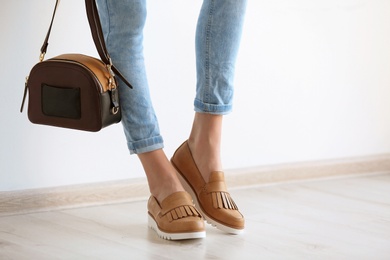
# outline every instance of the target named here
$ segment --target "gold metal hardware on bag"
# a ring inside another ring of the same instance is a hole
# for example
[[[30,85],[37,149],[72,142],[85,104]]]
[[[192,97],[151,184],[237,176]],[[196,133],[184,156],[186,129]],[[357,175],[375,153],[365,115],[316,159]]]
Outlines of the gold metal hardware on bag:
[[[116,82],[114,78],[115,76],[114,71],[113,73],[112,66],[113,66],[112,61],[110,57],[108,57],[109,62],[110,63],[106,65],[106,66],[108,70],[110,75],[109,82],[108,81],[109,85],[109,90],[116,89],[117,85],[116,87]]]
[[[39,61],[42,62],[43,61],[45,56],[45,52],[42,52],[39,57]]]
[[[119,107],[113,107],[111,111],[112,111],[112,115],[113,113],[114,115],[118,113],[119,111]]]
[[[108,89],[111,90],[116,89],[115,79],[114,81],[112,77],[110,77],[109,80],[108,85]]]
[[[109,71],[112,77],[113,76],[114,78],[115,75],[112,70],[112,67],[113,65],[111,57],[108,57],[109,63],[107,66],[108,66]]]

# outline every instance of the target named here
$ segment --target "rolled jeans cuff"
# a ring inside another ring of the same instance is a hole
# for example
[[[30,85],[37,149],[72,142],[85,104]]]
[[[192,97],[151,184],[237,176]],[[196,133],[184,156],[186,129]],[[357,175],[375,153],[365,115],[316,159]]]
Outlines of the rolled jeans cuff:
[[[163,139],[161,135],[158,135],[158,136],[138,141],[134,142],[129,142],[127,143],[130,154],[139,154],[149,152],[160,149],[164,148]]]
[[[219,115],[226,115],[232,112],[232,104],[221,105],[205,103],[198,99],[195,99],[194,102],[194,108],[195,112],[212,114]]]

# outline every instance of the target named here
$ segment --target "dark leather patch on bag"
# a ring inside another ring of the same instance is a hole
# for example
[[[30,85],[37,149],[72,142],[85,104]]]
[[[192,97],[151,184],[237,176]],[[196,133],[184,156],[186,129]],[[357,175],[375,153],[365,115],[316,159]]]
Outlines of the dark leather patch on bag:
[[[81,119],[81,107],[80,92],[80,88],[76,88],[58,87],[50,86],[43,84],[42,87],[42,110],[45,115],[59,117],[77,119]]]

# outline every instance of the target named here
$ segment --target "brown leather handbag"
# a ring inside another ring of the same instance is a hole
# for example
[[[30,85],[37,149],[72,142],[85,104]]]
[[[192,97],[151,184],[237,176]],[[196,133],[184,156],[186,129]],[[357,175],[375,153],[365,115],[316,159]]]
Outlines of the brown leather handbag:
[[[85,0],[86,8],[93,39],[101,59],[96,58],[81,54],[64,54],[45,60],[44,59],[47,50],[48,42],[55,14],[60,0],[56,0],[56,4],[48,31],[41,49],[40,61],[33,67],[26,81],[21,109],[22,113],[28,91],[29,96],[28,107],[28,118],[33,123],[96,132],[109,125],[120,122],[121,118],[121,112],[119,102],[117,76],[129,87],[133,88],[130,84],[115,67],[112,63],[106,48],[95,0]]]

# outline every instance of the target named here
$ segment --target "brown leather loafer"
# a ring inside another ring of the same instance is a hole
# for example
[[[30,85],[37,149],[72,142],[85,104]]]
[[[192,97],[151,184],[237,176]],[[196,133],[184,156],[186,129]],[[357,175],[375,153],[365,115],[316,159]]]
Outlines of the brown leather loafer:
[[[200,211],[207,222],[228,233],[237,234],[241,233],[244,229],[245,222],[243,215],[239,212],[238,208],[228,192],[225,184],[223,172],[212,172],[207,183],[205,181],[195,163],[188,145],[187,140],[177,149],[171,160],[173,165],[179,173],[178,177],[181,181],[183,186],[187,192],[191,194],[196,206]]]
[[[147,208],[148,206],[148,219],[149,227],[156,231],[160,237],[169,240],[177,240],[201,238],[206,237],[204,222],[202,216],[194,206],[191,196],[186,192],[176,192],[164,199],[160,204],[155,197],[151,196],[148,201]]]

